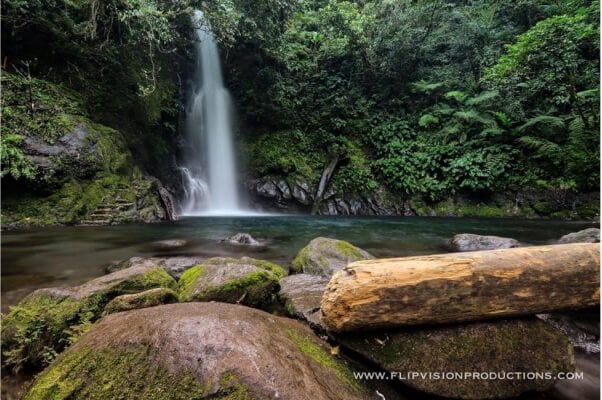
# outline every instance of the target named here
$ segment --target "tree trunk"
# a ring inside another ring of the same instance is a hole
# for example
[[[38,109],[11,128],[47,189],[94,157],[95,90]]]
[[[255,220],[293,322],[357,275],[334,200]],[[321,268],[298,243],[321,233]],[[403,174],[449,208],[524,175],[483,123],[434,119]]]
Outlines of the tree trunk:
[[[323,198],[327,185],[336,167],[339,160],[339,156],[334,156],[325,167],[320,180],[316,193],[314,202],[312,207],[311,214],[314,215],[319,211],[319,207]]]
[[[366,329],[424,324],[434,324],[478,320],[580,308],[599,304],[600,290],[600,244],[573,244],[531,247],[379,260],[368,260],[352,263],[332,277],[322,299],[321,306],[324,321],[330,329],[337,332]]]

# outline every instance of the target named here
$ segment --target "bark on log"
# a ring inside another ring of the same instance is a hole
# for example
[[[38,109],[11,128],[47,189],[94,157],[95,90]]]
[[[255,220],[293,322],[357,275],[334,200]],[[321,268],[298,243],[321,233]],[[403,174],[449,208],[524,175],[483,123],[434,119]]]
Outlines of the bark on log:
[[[561,245],[530,247],[390,259],[369,260],[354,262],[333,276],[324,294],[321,304],[323,321],[334,332],[425,324],[433,324],[479,320],[580,308],[600,304],[600,244],[568,244]]]

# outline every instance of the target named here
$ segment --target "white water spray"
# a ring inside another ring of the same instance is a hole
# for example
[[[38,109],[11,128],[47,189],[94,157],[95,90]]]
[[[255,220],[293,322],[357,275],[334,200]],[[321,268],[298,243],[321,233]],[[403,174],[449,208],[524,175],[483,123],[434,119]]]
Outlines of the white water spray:
[[[182,203],[182,215],[223,214],[221,215],[241,214],[237,185],[236,167],[232,137],[231,108],[230,95],[224,86],[218,50],[216,43],[201,12],[197,10],[194,15],[194,21],[197,26],[197,37],[199,41],[196,45],[197,64],[194,75],[194,89],[189,102],[186,115],[186,128],[193,154],[189,155],[186,167],[181,168],[184,186],[185,197]]]

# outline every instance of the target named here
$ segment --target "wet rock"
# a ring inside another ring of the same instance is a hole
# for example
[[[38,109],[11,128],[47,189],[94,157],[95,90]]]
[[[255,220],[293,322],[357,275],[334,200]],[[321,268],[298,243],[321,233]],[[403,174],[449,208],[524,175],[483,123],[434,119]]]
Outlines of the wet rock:
[[[177,280],[179,279],[183,272],[207,258],[204,257],[183,256],[176,257],[131,257],[129,260],[112,262],[104,268],[107,273],[115,272],[122,269],[140,265],[147,266],[159,266],[165,270],[172,277]]]
[[[471,399],[505,398],[514,397],[528,391],[544,391],[554,386],[554,378],[530,379],[506,379],[468,378],[437,379],[433,376],[408,376],[409,372],[423,373],[466,372],[475,373],[532,372],[550,372],[553,376],[560,372],[574,372],[575,365],[573,350],[564,334],[534,318],[509,320],[397,331],[351,334],[337,338],[342,344],[370,360],[386,370],[400,374],[406,374],[403,383],[423,392],[450,398]]]
[[[554,313],[537,315],[537,317],[564,333],[575,348],[591,354],[599,354],[600,350],[599,310],[597,309],[592,312],[594,318],[580,319],[580,312],[573,312],[572,314]]]
[[[332,400],[339,399],[366,399],[375,397],[355,380],[349,367],[340,360],[330,355],[328,346],[314,335],[309,328],[295,320],[278,317],[243,306],[218,303],[190,303],[165,305],[109,315],[96,325],[51,366],[37,377],[24,399],[31,400],[52,398],[77,400],[93,398],[154,399],[162,398],[177,399],[254,399],[263,398]]]
[[[76,287],[38,289],[26,297],[3,318],[1,334],[2,342],[3,366],[17,369],[27,366],[35,369],[46,365],[52,357],[53,352],[61,352],[88,325],[99,317],[108,302],[119,295],[136,293],[159,287],[175,289],[177,283],[163,269],[157,266],[137,265],[97,278]]]
[[[221,242],[238,245],[242,245],[257,246],[261,244],[249,234],[247,233],[238,233],[234,235],[221,240]]]
[[[276,184],[270,181],[265,181],[267,182],[261,182],[257,184],[256,189],[257,193],[262,196],[264,197],[271,198],[278,198],[279,196],[278,188],[277,188]]]
[[[561,237],[557,242],[561,244],[572,243],[600,243],[600,229],[596,228],[589,228],[583,230],[565,235]]]
[[[320,304],[323,294],[330,279],[317,275],[303,274],[303,273],[285,277],[280,280],[280,291],[278,295],[290,315],[297,318],[305,320],[309,323],[312,328],[322,331],[326,331],[326,326],[321,322]]]
[[[181,301],[217,301],[229,303],[237,303],[260,307],[266,305],[271,302],[273,296],[279,289],[278,281],[286,274],[283,268],[276,264],[247,257],[238,259],[232,258],[213,258],[206,260],[184,272],[179,281],[179,297]]]
[[[104,313],[106,314],[150,307],[177,302],[177,295],[173,290],[165,288],[156,288],[138,293],[118,296],[111,300],[104,308]]]
[[[164,250],[177,249],[185,246],[189,243],[186,240],[182,239],[174,239],[170,240],[165,240],[155,241],[150,244],[153,248],[160,250]]]
[[[300,203],[304,205],[312,205],[313,201],[312,197],[309,191],[309,187],[306,183],[302,182],[296,182],[293,188],[292,193],[292,197]]]
[[[520,247],[520,243],[514,239],[496,236],[488,236],[472,234],[457,234],[449,241],[448,245],[452,251],[462,252],[473,251],[489,250]]]
[[[180,257],[172,257],[166,258],[160,261],[158,265],[162,267],[167,273],[175,279],[179,280],[182,274],[187,270],[203,261],[206,258],[202,257],[186,256],[182,256]]]
[[[299,273],[301,272],[329,277],[337,271],[348,265],[351,262],[374,258],[369,253],[345,241],[321,237],[314,239],[298,253],[291,265],[291,272]]]
[[[282,180],[278,180],[280,181],[277,181],[276,185],[280,191],[281,195],[283,199],[288,200],[292,199],[292,196],[290,188],[286,181]]]

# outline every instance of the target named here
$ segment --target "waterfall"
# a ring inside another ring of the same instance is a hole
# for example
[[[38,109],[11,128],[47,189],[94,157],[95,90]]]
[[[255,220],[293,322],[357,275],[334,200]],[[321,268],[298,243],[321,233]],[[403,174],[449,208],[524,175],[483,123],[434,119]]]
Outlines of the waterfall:
[[[186,166],[181,168],[185,196],[181,205],[183,215],[220,214],[241,214],[237,186],[237,178],[232,135],[231,101],[229,93],[224,86],[217,44],[201,11],[196,11],[193,18],[197,29],[196,57],[197,61],[193,79],[193,88],[186,112],[186,127],[189,143],[189,153],[186,160]]]

